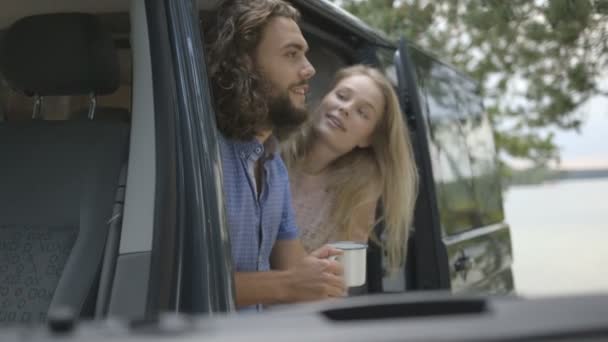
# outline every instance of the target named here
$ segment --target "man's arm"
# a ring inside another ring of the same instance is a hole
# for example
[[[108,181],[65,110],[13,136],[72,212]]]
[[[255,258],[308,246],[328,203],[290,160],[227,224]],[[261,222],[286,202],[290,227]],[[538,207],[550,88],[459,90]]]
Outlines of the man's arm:
[[[242,307],[259,304],[277,304],[287,302],[289,297],[288,290],[289,285],[288,274],[286,271],[270,271],[268,272],[238,272],[235,274],[236,296],[236,303],[237,307]]]
[[[273,248],[270,258],[271,267],[275,270],[286,270],[293,267],[308,255],[299,239],[293,239],[289,240],[277,240]]]

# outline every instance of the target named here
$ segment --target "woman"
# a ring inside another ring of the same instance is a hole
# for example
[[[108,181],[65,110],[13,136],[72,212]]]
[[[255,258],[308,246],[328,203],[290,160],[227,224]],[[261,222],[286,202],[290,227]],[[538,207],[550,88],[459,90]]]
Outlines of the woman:
[[[377,202],[381,199],[385,228],[382,245],[388,257],[389,268],[393,269],[402,264],[417,191],[418,178],[408,131],[404,124],[397,97],[390,82],[377,69],[357,64],[338,71],[331,90],[322,100],[309,125],[296,135],[286,147],[284,155],[289,169],[293,202],[302,242],[309,252],[328,242],[344,240],[367,242],[370,238],[379,243],[378,237],[373,236]]]

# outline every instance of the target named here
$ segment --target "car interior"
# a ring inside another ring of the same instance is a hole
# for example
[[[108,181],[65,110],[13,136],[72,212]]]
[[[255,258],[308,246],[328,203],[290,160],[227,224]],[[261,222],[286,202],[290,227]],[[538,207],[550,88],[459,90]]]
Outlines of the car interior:
[[[0,4],[0,225],[0,328],[13,340],[43,340],[46,334],[68,330],[73,318],[96,319],[116,316],[139,317],[147,295],[151,258],[156,213],[158,131],[154,121],[162,114],[155,106],[152,58],[146,1],[59,0],[51,2],[22,0]],[[90,330],[97,340],[124,340],[134,331],[140,337],[192,339],[192,333],[209,340],[245,339],[271,340],[270,336],[283,339],[405,340],[507,340],[555,339],[605,336],[606,298],[523,301],[515,298],[443,297],[435,293],[418,292],[402,296],[363,296],[340,302],[324,302],[283,313],[281,306],[267,315],[218,316],[202,321],[185,317],[160,318],[154,328],[141,321],[128,326],[110,322],[81,323],[85,327],[105,323]],[[477,123],[462,122],[455,129],[437,109],[429,120],[430,132],[443,146],[431,146],[431,152],[441,156],[434,170],[445,170],[443,181],[437,174],[441,212],[456,213],[462,220],[441,216],[450,265],[473,265],[462,274],[452,269],[453,279],[447,281],[453,292],[469,290],[471,284],[511,265],[509,231],[500,225],[488,225],[476,233],[473,226],[504,221],[495,179],[478,177],[480,182],[466,191],[485,210],[480,217],[460,214],[470,212],[469,208],[451,208],[448,192],[458,194],[447,174],[458,153],[452,135],[466,129],[458,144],[467,147],[474,146],[468,172],[481,175],[493,168],[493,146],[485,146],[489,123],[479,119]],[[375,62],[385,69],[396,85],[395,50],[386,48],[380,62],[371,60],[367,50],[360,50],[326,25],[309,19],[303,11],[302,29],[311,49],[308,55],[317,72],[311,83],[310,108],[314,108],[330,85],[335,69],[358,62]],[[402,292],[427,286],[410,286],[412,265],[426,265],[409,254],[406,267],[393,276],[384,275],[382,251],[370,244],[367,285],[352,291],[352,295],[377,292]],[[5,324],[43,323],[51,318],[50,329],[43,328],[33,335],[3,329]],[[197,0],[198,15],[204,24],[220,0]],[[433,100],[432,89],[421,76],[427,108],[446,105]],[[504,293],[513,289],[491,279],[485,286]],[[480,234],[502,230],[488,239]],[[469,108],[469,114],[480,113],[480,108]],[[465,223],[451,228],[446,222]],[[480,190],[490,188],[490,196]]]
[[[68,306],[86,318],[94,315],[95,301],[106,242],[115,209],[121,169],[126,168],[129,142],[130,90],[128,50],[123,49],[121,59],[111,33],[97,16],[77,13],[56,13],[24,17],[3,30],[1,56],[4,123],[0,124],[0,155],[5,166],[0,172],[2,180],[0,238],[3,242],[2,255],[3,278],[2,308],[14,319],[25,322],[44,320],[46,313],[56,307]],[[121,75],[120,66],[127,71]]]
[[[148,38],[148,20],[145,2],[112,0],[101,3],[94,1],[62,0],[51,3],[26,0],[0,5],[0,156],[3,164],[0,173],[0,323],[28,323],[45,321],[48,313],[68,309],[71,317],[100,318],[110,314],[134,316],[143,295],[140,285],[148,281],[148,269],[135,256],[152,251],[155,209],[154,202],[156,175],[155,116],[150,45]],[[216,7],[219,1],[200,1],[200,10]]]
[[[110,267],[115,264],[120,235],[128,168],[137,168],[133,146],[139,139],[133,136],[132,123],[135,117],[146,115],[133,105],[132,83],[133,79],[129,7],[117,1],[98,6],[90,2],[61,1],[48,8],[34,1],[26,1],[2,6],[0,18],[0,158],[4,166],[0,169],[0,240],[2,244],[0,251],[0,302],[2,309],[1,322],[43,322],[48,312],[68,307],[78,317],[100,317],[105,309],[100,303],[107,301]]]
[[[0,173],[0,322],[43,322],[48,312],[68,307],[76,317],[99,318],[111,313],[132,314],[134,297],[141,298],[140,285],[149,279],[148,271],[135,256],[152,250],[155,209],[156,169],[155,110],[151,54],[145,4],[140,1],[129,2],[114,0],[98,3],[94,1],[63,0],[44,5],[35,0],[24,0],[17,3],[0,5],[0,159],[4,165]],[[365,49],[356,50],[354,43],[347,42],[303,11],[302,30],[310,46],[308,57],[317,70],[311,82],[310,108],[314,108],[328,89],[335,71],[346,65],[361,62],[376,63]],[[403,292],[407,289],[404,269],[390,277],[384,274],[382,252],[372,245],[368,258],[368,279],[365,288],[355,289],[351,294],[375,292]],[[198,4],[199,16],[203,24],[211,18],[219,0],[211,1],[199,0]],[[392,49],[383,66],[396,84]]]
[[[32,0],[4,7],[0,19],[0,156],[5,166],[0,171],[0,232],[1,322],[37,322],[45,320],[48,312],[68,307],[79,317],[88,318],[102,317],[113,307],[113,311],[128,312],[124,298],[113,294],[109,289],[126,287],[126,278],[121,276],[121,264],[117,262],[118,256],[150,249],[153,208],[154,156],[153,107],[148,47],[142,38],[147,36],[143,5],[110,1],[103,5],[88,1],[63,0],[48,9]],[[310,104],[314,107],[329,86],[336,69],[353,62],[352,52],[340,54],[338,49],[316,34],[314,26],[303,22],[304,33],[311,47],[309,58],[318,71],[311,85],[312,93]],[[217,1],[200,1],[201,18],[212,14]]]

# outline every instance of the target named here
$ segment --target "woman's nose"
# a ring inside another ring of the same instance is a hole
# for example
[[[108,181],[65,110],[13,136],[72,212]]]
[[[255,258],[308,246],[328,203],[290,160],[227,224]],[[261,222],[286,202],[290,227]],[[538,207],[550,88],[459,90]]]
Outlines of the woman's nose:
[[[349,109],[345,106],[341,106],[339,109],[339,113],[343,116],[348,117],[349,115]]]

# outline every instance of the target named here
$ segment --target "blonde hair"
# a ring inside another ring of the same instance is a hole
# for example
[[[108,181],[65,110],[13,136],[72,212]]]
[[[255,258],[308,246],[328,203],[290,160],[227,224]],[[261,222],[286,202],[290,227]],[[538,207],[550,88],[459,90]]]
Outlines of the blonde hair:
[[[382,243],[373,231],[373,226],[369,228],[370,238],[381,245],[386,251],[389,269],[392,271],[404,262],[409,234],[418,187],[418,177],[409,132],[405,125],[399,102],[392,85],[380,71],[364,65],[356,65],[339,70],[336,74],[331,89],[344,79],[356,75],[362,75],[370,78],[378,87],[385,99],[385,107],[382,117],[375,127],[371,146],[366,148],[356,148],[330,164],[330,190],[335,197],[328,224],[338,225],[339,232],[348,238],[357,224],[352,213],[359,207],[381,200],[383,209],[383,216],[379,219],[385,222],[384,238]],[[299,168],[298,163],[307,153],[313,139],[315,139],[312,125],[308,123],[284,148],[285,161],[290,171]]]

